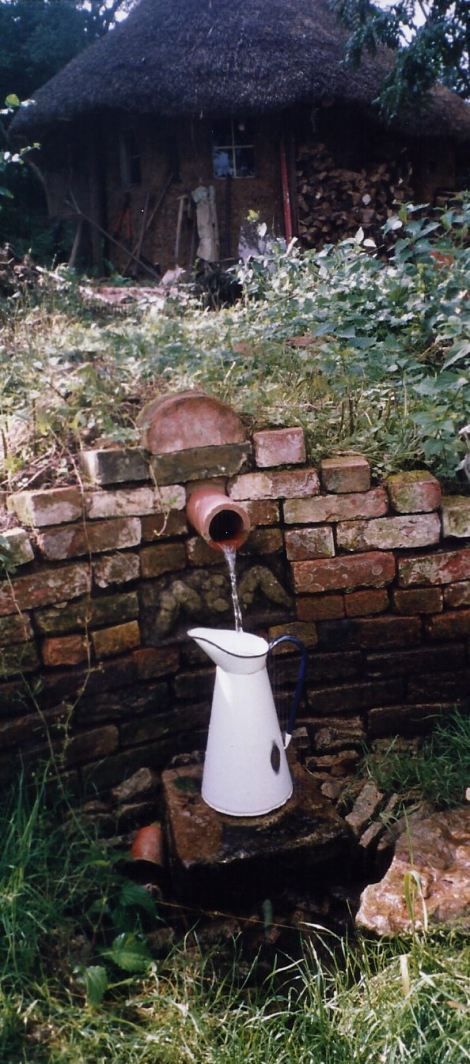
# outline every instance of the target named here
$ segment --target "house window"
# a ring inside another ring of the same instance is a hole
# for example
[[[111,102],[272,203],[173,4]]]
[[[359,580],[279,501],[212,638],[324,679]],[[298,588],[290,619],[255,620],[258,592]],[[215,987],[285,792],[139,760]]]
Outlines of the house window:
[[[249,178],[255,176],[254,139],[252,124],[244,119],[229,119],[215,123],[212,130],[213,154],[213,169],[214,177],[219,178],[230,176],[234,178]]]
[[[119,144],[120,166],[121,185],[124,187],[131,185],[140,185],[142,181],[141,164],[141,157],[135,134],[131,129],[121,133]]]

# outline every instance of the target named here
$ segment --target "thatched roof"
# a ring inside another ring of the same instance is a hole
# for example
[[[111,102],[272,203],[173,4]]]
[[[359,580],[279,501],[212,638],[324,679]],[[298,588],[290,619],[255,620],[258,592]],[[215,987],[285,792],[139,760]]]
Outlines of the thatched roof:
[[[35,103],[17,114],[15,132],[31,132],[98,111],[112,110],[167,115],[263,112],[284,109],[301,102],[312,103],[326,99],[370,106],[390,65],[387,55],[366,59],[357,71],[342,65],[346,34],[324,0],[140,0],[127,19],[74,59],[35,94]],[[470,139],[470,108],[459,97],[440,87],[433,93],[425,121],[412,115],[400,124],[405,131],[418,136],[444,134],[460,139]]]

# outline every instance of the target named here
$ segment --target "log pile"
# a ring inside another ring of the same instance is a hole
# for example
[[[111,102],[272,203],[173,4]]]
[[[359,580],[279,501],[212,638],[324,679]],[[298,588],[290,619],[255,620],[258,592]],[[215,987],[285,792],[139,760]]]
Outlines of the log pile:
[[[324,144],[316,143],[302,146],[299,151],[297,161],[297,177],[299,236],[303,246],[307,248],[321,248],[324,244],[335,243],[353,235],[362,227],[366,236],[381,242],[381,227],[390,215],[395,213],[399,204],[413,199],[411,180],[412,172],[410,163],[403,154],[397,160],[372,165],[359,171],[337,167]]]

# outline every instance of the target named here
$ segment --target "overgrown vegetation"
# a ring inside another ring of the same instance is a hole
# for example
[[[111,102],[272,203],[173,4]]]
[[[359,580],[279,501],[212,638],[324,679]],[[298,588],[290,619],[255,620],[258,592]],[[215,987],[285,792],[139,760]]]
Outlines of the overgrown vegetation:
[[[214,311],[201,308],[188,289],[185,300],[160,300],[124,311],[101,306],[89,298],[90,289],[68,273],[42,274],[40,288],[26,286],[3,303],[2,343],[0,349],[1,417],[5,478],[10,484],[49,483],[74,476],[73,453],[99,438],[136,442],[135,417],[146,397],[173,389],[201,386],[232,404],[256,425],[302,424],[306,429],[312,461],[339,450],[357,449],[369,456],[377,474],[423,464],[452,481],[466,446],[457,433],[468,420],[468,393],[470,368],[469,235],[470,203],[458,201],[433,219],[411,206],[388,220],[380,255],[359,232],[355,238],[317,252],[301,253],[295,245],[271,244],[263,259],[251,260],[241,272],[244,296],[236,305]],[[384,251],[391,234],[396,238],[391,252]]]
[[[395,942],[347,941],[317,926],[306,926],[302,956],[294,962],[279,953],[270,974],[244,951],[242,939],[225,946],[223,952],[200,948],[196,927],[162,960],[152,954],[153,932],[162,925],[153,897],[119,873],[115,857],[98,842],[62,799],[48,810],[41,780],[31,795],[22,784],[0,810],[0,1059],[7,1064],[172,1064],[230,1064],[243,1059],[249,1064],[266,1064],[275,1060],[285,1064],[379,1064],[461,1064],[470,1058],[467,1041],[470,982],[470,947],[457,933],[418,934]]]

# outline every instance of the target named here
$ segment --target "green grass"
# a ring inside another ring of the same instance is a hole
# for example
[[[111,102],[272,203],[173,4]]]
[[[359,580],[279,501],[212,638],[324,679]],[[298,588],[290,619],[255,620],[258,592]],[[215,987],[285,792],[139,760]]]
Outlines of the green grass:
[[[278,955],[267,977],[265,964],[248,953],[241,939],[209,951],[199,946],[196,927],[163,959],[151,958],[146,935],[162,924],[149,896],[121,876],[115,862],[62,800],[48,810],[42,783],[29,793],[22,784],[0,811],[3,846],[0,856],[0,1059],[3,1064],[233,1064],[437,1064],[461,1064],[470,1059],[467,1036],[470,995],[470,946],[456,933],[437,932],[391,942],[344,939],[312,924],[304,931],[302,956],[294,961]],[[119,953],[116,945],[124,937],[133,950]]]

